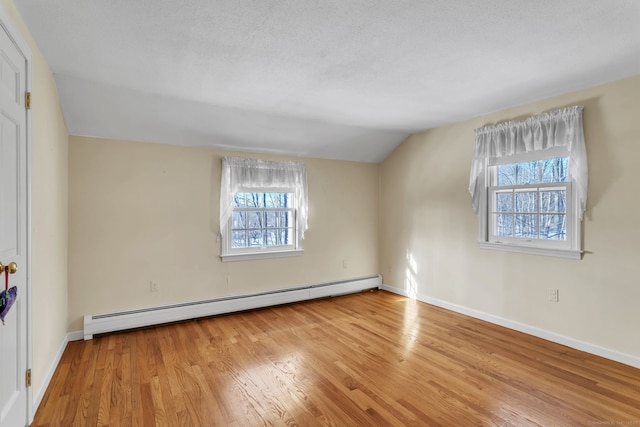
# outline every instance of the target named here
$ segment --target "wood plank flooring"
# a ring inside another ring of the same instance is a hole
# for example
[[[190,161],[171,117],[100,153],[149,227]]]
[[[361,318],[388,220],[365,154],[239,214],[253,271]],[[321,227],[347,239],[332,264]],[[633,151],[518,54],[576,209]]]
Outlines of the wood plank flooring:
[[[372,292],[314,301],[104,336],[85,342],[69,343],[31,426],[265,426],[269,425],[306,426],[491,426],[603,426],[640,426],[640,370],[386,292]]]

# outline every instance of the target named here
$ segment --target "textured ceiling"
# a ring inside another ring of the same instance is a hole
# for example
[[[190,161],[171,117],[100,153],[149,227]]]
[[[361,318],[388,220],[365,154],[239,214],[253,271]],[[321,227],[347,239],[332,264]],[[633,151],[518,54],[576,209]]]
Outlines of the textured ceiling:
[[[373,162],[381,161],[410,133],[640,73],[640,0],[492,0],[488,1],[466,0],[227,0],[61,0],[51,1],[13,0],[54,73],[70,134],[199,146],[214,146],[245,150]]]

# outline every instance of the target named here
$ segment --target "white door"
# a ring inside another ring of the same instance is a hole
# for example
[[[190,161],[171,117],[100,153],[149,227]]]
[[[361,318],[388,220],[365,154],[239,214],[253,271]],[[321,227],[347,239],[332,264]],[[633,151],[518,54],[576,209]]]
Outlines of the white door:
[[[26,83],[26,60],[9,37],[4,28],[0,27],[0,263],[7,265],[12,262],[17,263],[17,272],[9,276],[9,286],[17,286],[17,298],[4,320],[4,325],[0,324],[0,427],[11,427],[27,425],[27,390],[25,380],[27,365],[27,306],[26,302],[27,240],[27,188],[26,184],[27,170],[25,89]],[[0,288],[5,289],[5,272],[0,277]]]

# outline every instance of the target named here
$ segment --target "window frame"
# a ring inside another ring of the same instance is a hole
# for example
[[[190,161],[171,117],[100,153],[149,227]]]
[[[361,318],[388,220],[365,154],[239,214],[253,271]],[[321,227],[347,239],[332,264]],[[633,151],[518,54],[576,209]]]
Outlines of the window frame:
[[[268,258],[277,258],[302,255],[303,251],[297,218],[298,210],[296,192],[296,188],[268,187],[260,187],[254,188],[242,187],[233,195],[234,199],[237,193],[289,193],[291,206],[286,208],[274,208],[234,207],[226,228],[222,238],[222,252],[221,257],[223,262],[228,261],[237,261]],[[292,212],[292,235],[294,242],[290,245],[261,246],[236,248],[232,248],[232,236],[233,230],[232,225],[234,212],[243,212]]]
[[[568,150],[564,147],[559,147],[541,151],[535,151],[496,158],[485,159],[483,170],[479,177],[482,194],[480,198],[479,221],[479,236],[478,243],[480,247],[487,249],[577,259],[581,259],[582,255],[581,245],[582,237],[582,228],[577,207],[579,203],[574,181],[569,174],[567,182],[497,186],[495,172],[498,166],[502,165],[544,160],[561,157],[567,157],[571,161]],[[565,216],[566,240],[528,239],[504,236],[498,236],[493,233],[493,202],[492,195],[501,189],[524,189],[528,188],[541,189],[556,187],[566,187],[566,211]]]

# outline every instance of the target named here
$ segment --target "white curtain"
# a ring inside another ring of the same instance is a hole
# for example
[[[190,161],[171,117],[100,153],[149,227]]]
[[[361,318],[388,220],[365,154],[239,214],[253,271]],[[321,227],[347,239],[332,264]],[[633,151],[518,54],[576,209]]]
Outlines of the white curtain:
[[[306,171],[305,164],[296,162],[279,162],[231,157],[222,157],[221,191],[220,198],[220,229],[223,236],[234,208],[234,196],[240,189],[263,189],[267,188],[284,189],[295,189],[295,195],[297,211],[297,226],[299,235],[302,239],[307,228],[308,212],[308,205]]]
[[[475,147],[470,176],[469,191],[471,193],[474,212],[478,213],[482,191],[479,187],[480,177],[484,172],[486,161],[493,158],[497,158],[536,151],[540,151],[558,147],[565,147],[569,154],[569,172],[570,178],[575,184],[579,202],[579,216],[581,221],[586,207],[588,183],[588,172],[586,151],[583,131],[582,106],[574,106],[533,116],[523,121],[511,121],[481,128],[475,130]]]

